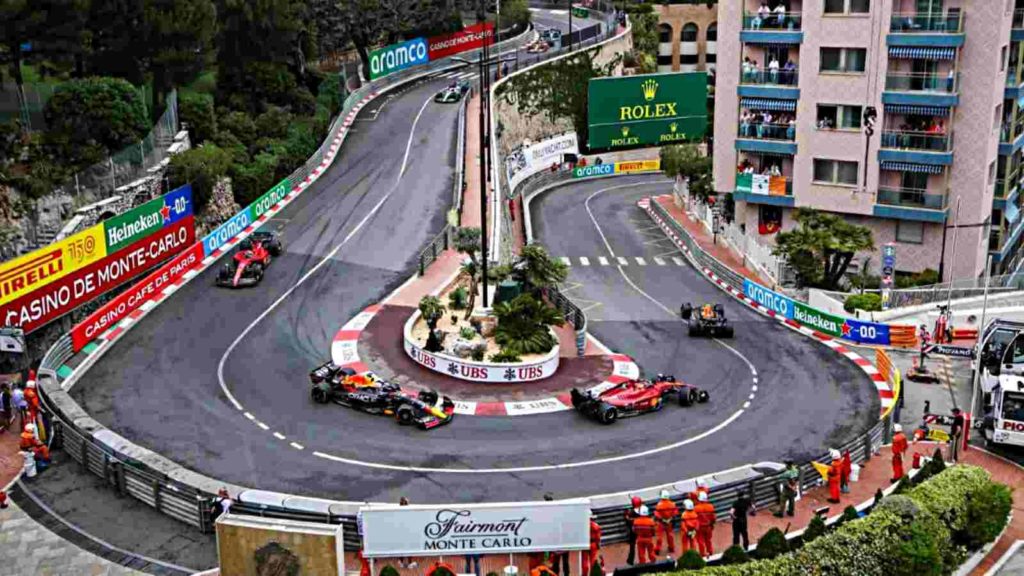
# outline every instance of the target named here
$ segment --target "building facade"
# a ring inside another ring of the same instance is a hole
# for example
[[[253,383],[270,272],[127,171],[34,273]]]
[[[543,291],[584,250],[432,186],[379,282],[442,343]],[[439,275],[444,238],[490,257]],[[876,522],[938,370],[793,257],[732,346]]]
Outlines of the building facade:
[[[659,16],[659,29],[658,72],[714,70],[717,57],[717,5],[715,1],[701,1],[680,3],[656,4],[655,8]]]
[[[1024,0],[723,0],[719,5],[717,53],[714,170],[716,191],[734,193],[737,222],[760,244],[770,244],[778,230],[792,229],[794,208],[809,207],[840,214],[849,221],[872,228],[877,251],[871,258],[872,273],[879,273],[882,245],[894,243],[897,273],[943,269],[945,279],[981,276],[990,253],[995,273],[1014,272],[1021,261],[1020,168],[1024,134],[1024,113],[1017,101],[1024,93],[1022,66],[1024,31]],[[876,115],[870,135],[864,114],[872,108]]]

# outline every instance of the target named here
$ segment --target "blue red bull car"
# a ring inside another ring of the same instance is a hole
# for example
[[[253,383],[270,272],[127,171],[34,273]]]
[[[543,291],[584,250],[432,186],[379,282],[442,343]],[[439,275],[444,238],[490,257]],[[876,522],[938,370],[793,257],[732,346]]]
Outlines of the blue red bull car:
[[[331,402],[370,414],[392,416],[402,425],[414,425],[421,429],[430,429],[450,423],[454,417],[454,403],[449,397],[440,395],[436,392],[424,390],[415,395],[407,394],[396,384],[379,379],[371,373],[360,374],[350,368],[337,366],[331,361],[313,369],[309,376],[312,384],[311,395],[314,402],[324,404]]]
[[[632,380],[604,388],[594,388],[583,391],[572,389],[571,396],[573,407],[584,416],[605,424],[612,424],[620,418],[636,416],[660,410],[664,405],[666,399],[674,396],[681,407],[709,401],[709,393],[694,386],[675,379],[674,375],[659,375],[654,380]]]

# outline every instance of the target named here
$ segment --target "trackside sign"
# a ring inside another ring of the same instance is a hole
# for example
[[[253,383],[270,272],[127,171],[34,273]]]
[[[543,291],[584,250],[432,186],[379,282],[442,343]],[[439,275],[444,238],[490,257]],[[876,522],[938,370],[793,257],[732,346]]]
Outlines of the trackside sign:
[[[744,294],[753,301],[767,309],[772,310],[777,314],[790,319],[794,318],[794,302],[789,298],[744,278]]]
[[[612,149],[645,145],[662,145],[703,139],[708,124],[707,101],[707,77],[705,72],[688,72],[600,78],[590,79],[588,86],[588,108],[589,146],[596,149]]]
[[[494,24],[489,22],[469,26],[458,32],[432,37],[428,40],[428,52],[429,60],[432,61],[468,50],[481,48],[485,42],[489,44],[493,43],[493,36]]]
[[[362,508],[359,513],[362,520],[364,555],[368,557],[425,556],[528,552],[558,550],[583,550],[589,548],[589,500],[578,499],[569,501],[435,506],[373,506]]]
[[[384,47],[370,53],[370,79],[374,80],[400,70],[428,62],[428,48],[426,40],[421,37],[404,42]]]

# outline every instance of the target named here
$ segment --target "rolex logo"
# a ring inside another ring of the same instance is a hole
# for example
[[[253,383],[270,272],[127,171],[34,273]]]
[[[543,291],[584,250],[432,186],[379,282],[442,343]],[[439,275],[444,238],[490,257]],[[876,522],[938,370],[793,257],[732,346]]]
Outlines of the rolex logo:
[[[677,131],[678,125],[676,122],[672,122],[669,126],[671,132],[674,133]]]
[[[658,83],[653,79],[648,79],[641,84],[642,89],[644,98],[647,101],[651,101],[655,98],[657,91],[658,87]]]
[[[628,136],[630,129],[629,131],[629,127],[625,127],[625,126],[621,128],[622,137],[623,136],[624,137]]]

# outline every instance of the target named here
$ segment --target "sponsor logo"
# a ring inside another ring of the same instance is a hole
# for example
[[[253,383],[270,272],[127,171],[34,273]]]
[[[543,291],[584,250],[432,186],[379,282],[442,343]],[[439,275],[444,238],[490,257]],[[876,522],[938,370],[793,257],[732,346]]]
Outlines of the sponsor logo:
[[[747,297],[763,307],[771,310],[787,318],[793,318],[793,310],[792,301],[788,298],[752,282],[748,280],[744,280],[744,292]]]
[[[376,50],[370,54],[370,75],[372,80],[400,70],[428,62],[428,49],[424,38],[417,38],[402,43],[389,46]]]
[[[286,197],[289,189],[287,179],[276,185],[269,191],[257,199],[251,206],[252,218],[255,220],[271,209],[275,205]]]
[[[203,243],[206,256],[209,256],[231,239],[246,229],[253,220],[250,215],[250,209],[247,207],[217,228],[203,239]]]
[[[432,550],[486,549],[514,547],[526,547],[531,545],[533,539],[521,535],[524,526],[528,521],[527,517],[511,518],[494,522],[475,522],[470,510],[441,509],[436,513],[434,521],[426,524],[423,530],[425,540],[423,549]]]
[[[825,333],[837,335],[842,333],[841,327],[842,323],[838,322],[835,318],[827,316],[820,312],[797,303],[794,309],[794,319],[806,326],[811,327]]]
[[[98,225],[65,239],[6,263],[0,266],[0,304],[7,303],[58,280],[80,268],[100,259],[106,254],[102,225]]]
[[[428,41],[428,56],[431,61],[450,55],[481,47],[486,40],[492,40],[494,27],[492,23],[472,25],[459,32],[432,37]]]
[[[1004,430],[1007,430],[1015,432],[1024,432],[1024,422],[1004,421],[1002,426]]]
[[[627,126],[623,126],[620,131],[622,138],[613,138],[609,141],[611,146],[622,146],[639,144],[640,140],[637,136],[630,137],[630,128]]]
[[[138,214],[134,220],[121,222],[111,227],[107,228],[107,240],[108,246],[117,246],[126,241],[138,235],[141,235],[152,229],[163,226],[164,218],[160,212],[153,212],[148,214]]]
[[[615,169],[615,165],[611,164],[604,164],[600,165],[592,165],[574,168],[573,173],[573,178],[580,178],[603,175],[609,175],[614,173]]]

